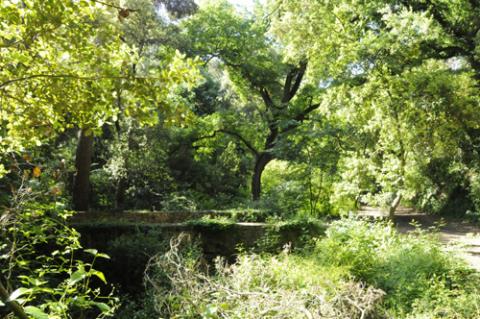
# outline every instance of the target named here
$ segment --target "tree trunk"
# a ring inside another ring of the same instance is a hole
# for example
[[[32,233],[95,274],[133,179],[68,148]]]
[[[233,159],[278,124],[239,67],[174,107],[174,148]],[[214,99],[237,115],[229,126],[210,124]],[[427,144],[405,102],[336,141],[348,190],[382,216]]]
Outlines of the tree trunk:
[[[253,201],[256,201],[260,199],[261,193],[261,180],[262,174],[267,164],[272,160],[273,160],[273,156],[271,154],[264,152],[265,153],[260,153],[255,159],[255,165],[252,180],[251,186],[252,196]]]
[[[403,196],[399,193],[398,192],[395,198],[390,205],[389,210],[389,219],[393,221],[393,220],[395,216],[396,209],[397,209],[401,201],[402,197]]]
[[[125,207],[125,196],[126,184],[126,180],[124,177],[120,177],[120,178],[117,183],[116,187],[115,196],[114,210],[118,212],[123,212],[123,211]]]
[[[79,139],[76,152],[76,158],[75,162],[76,172],[73,190],[73,201],[74,209],[78,211],[87,211],[89,207],[90,183],[90,170],[93,153],[93,133],[87,133],[83,128],[79,133]]]

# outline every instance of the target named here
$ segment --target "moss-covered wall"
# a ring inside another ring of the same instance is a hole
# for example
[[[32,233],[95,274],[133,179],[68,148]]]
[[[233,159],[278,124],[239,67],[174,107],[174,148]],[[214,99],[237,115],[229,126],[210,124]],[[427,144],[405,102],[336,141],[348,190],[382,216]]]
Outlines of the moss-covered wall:
[[[143,291],[143,283],[144,271],[149,259],[156,254],[164,252],[168,249],[168,243],[171,238],[183,232],[198,240],[207,260],[210,260],[217,256],[223,256],[230,260],[234,259],[239,247],[245,250],[276,249],[288,242],[295,244],[301,242],[306,232],[311,236],[320,235],[324,230],[323,224],[299,223],[267,224],[263,223],[232,223],[198,220],[181,223],[157,223],[133,222],[122,220],[115,222],[111,220],[96,221],[81,220],[77,219],[71,223],[81,235],[82,245],[86,248],[95,248],[110,255],[111,260],[101,260],[97,267],[105,273],[109,281],[119,287],[122,293],[136,294]]]

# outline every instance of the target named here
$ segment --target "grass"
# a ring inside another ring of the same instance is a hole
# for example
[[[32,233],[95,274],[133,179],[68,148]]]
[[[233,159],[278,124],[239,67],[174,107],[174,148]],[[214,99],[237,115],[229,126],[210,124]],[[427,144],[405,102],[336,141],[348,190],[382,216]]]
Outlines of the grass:
[[[242,253],[234,264],[228,265],[221,259],[217,260],[213,270],[208,268],[197,253],[192,253],[191,245],[176,241],[169,252],[156,258],[149,268],[149,280],[159,316],[171,318],[323,318],[440,318],[463,319],[480,317],[480,278],[478,273],[468,267],[463,261],[453,254],[445,251],[434,234],[418,230],[408,235],[398,234],[390,223],[372,223],[351,219],[334,221],[324,236],[315,240],[313,245],[293,253],[286,250],[278,254],[264,254]]]

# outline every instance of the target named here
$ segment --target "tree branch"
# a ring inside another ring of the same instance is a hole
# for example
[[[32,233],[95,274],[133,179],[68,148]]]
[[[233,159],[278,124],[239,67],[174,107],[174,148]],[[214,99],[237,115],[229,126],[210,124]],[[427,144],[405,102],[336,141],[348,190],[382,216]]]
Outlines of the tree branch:
[[[314,111],[315,110],[320,106],[320,102],[316,104],[310,104],[310,106],[305,109],[300,113],[296,115],[293,119],[295,123],[290,124],[281,130],[281,133],[285,133],[292,130],[297,128],[307,117],[307,115]]]
[[[8,80],[0,84],[0,89],[14,83],[19,82],[26,81],[37,78],[43,78],[64,79],[85,80],[89,80],[94,81],[106,79],[115,79],[119,80],[123,79],[127,80],[164,80],[160,78],[150,77],[139,77],[117,76],[79,76],[72,74],[36,74],[18,78]]]
[[[105,6],[114,8],[120,10],[127,10],[133,12],[138,10],[130,10],[132,9],[123,8],[119,6],[113,4],[98,0],[89,0],[92,2],[100,4]]]
[[[243,142],[243,143],[254,155],[258,156],[259,153],[257,149],[247,140],[237,132],[227,130],[223,129],[221,129],[217,131],[219,132],[230,135],[237,138],[238,139]]]
[[[18,318],[23,319],[29,319],[29,317],[25,312],[23,308],[20,304],[15,301],[8,301],[8,300],[10,296],[8,292],[4,286],[2,281],[3,279],[3,275],[0,279],[0,300],[2,300],[12,311]]]
[[[290,98],[289,99],[290,95],[293,77],[295,76],[296,70],[297,69],[292,69],[287,75],[285,81],[283,90],[283,94],[282,103],[286,103],[289,102]]]
[[[216,137],[217,134],[220,133],[226,134],[234,137],[242,142],[247,148],[249,150],[256,156],[260,155],[259,154],[259,151],[246,139],[239,133],[237,132],[224,129],[221,129],[214,131],[213,134],[205,136],[200,137],[193,142]]]
[[[269,108],[275,108],[274,102],[273,101],[270,96],[270,95],[266,89],[264,88],[263,87],[260,91],[260,93],[264,102],[268,109]]]
[[[282,104],[290,102],[297,92],[300,86],[307,68],[307,61],[302,61],[299,66],[294,68],[290,70],[286,77],[284,86],[283,91]],[[293,80],[293,85],[292,83]]]
[[[265,143],[265,150],[271,149],[275,146],[277,137],[278,137],[279,133],[278,126],[276,122],[273,122],[269,124],[269,127],[270,133],[267,137]]]
[[[291,89],[290,89],[288,102],[294,97],[298,90],[300,86],[307,68],[307,63],[308,62],[304,61],[302,62],[301,62],[299,67],[296,72],[296,76],[295,81]]]

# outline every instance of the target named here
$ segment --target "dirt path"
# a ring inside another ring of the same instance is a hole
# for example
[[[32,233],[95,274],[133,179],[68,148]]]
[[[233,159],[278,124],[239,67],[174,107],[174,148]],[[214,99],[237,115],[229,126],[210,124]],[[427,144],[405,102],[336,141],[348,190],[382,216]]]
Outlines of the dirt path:
[[[436,225],[442,225],[439,232],[440,240],[446,244],[446,249],[451,249],[460,250],[460,253],[472,267],[480,271],[480,226],[465,221],[461,221],[457,219],[443,219],[438,216],[435,216],[419,213],[407,208],[398,208],[394,222],[397,229],[401,232],[409,232],[416,228],[411,225],[412,221],[418,224],[423,228],[433,227]],[[377,208],[369,207],[364,207],[358,212],[362,217],[381,218],[387,217],[387,214]]]

